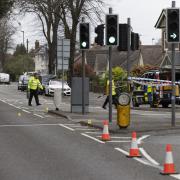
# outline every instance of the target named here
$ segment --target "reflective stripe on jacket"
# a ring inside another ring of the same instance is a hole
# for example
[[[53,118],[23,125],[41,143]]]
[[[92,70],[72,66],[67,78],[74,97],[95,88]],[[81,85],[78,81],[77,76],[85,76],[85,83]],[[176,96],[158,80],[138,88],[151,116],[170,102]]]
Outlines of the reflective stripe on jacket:
[[[112,80],[112,95],[116,95],[115,88],[116,88],[114,82],[114,80]],[[108,79],[106,86],[106,95],[109,95],[109,81]]]
[[[38,78],[37,80],[35,77],[31,77],[28,82],[28,89],[30,89],[34,90],[39,89],[37,88],[43,89],[43,88]]]

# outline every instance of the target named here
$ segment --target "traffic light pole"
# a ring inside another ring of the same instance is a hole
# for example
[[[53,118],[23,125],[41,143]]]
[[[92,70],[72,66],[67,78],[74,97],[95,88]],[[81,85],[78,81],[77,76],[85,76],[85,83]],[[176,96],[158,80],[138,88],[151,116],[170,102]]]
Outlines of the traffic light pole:
[[[111,124],[112,120],[112,59],[111,61],[112,57],[112,46],[109,46],[109,121]],[[112,8],[109,8],[109,14],[112,14]]]
[[[171,60],[172,68],[171,74],[172,78],[171,77],[172,85],[172,94],[171,99],[172,113],[171,126],[174,127],[175,125],[175,117],[176,119],[175,114],[175,109],[176,95],[175,96],[176,92],[175,79],[176,79],[175,74],[175,65],[174,67],[175,63],[174,65],[175,49],[175,43],[172,43],[172,47],[171,45],[172,51],[172,56]],[[172,1],[172,8],[176,6],[175,3],[175,1]]]
[[[171,99],[172,111],[172,115],[171,126],[174,127],[175,127],[175,100],[176,102],[175,97],[175,87],[176,89],[175,82],[175,62],[174,64],[175,58],[175,43],[172,43],[172,57],[171,61],[172,67],[172,80],[171,78],[172,82],[172,94]],[[172,1],[172,8],[175,7],[175,1]]]
[[[171,58],[172,63],[171,61],[172,67],[172,94],[171,98],[172,112],[172,119],[171,124],[173,128],[175,125],[175,100],[176,102],[175,96],[176,98],[175,93],[175,87],[176,89],[175,82],[175,62],[174,64],[175,56],[175,45],[176,44],[172,43],[172,60]]]
[[[82,50],[82,113],[84,116],[85,112],[85,86],[84,88],[85,82],[85,54],[86,56],[85,52],[86,54],[85,50]],[[83,16],[82,19],[83,24],[85,20]]]
[[[128,27],[127,42],[127,77],[131,76],[130,75],[130,68],[129,64],[130,54],[130,43],[131,29],[131,25],[130,18],[128,18],[127,21]],[[127,87],[128,93],[130,91],[129,88],[129,82],[127,79]]]

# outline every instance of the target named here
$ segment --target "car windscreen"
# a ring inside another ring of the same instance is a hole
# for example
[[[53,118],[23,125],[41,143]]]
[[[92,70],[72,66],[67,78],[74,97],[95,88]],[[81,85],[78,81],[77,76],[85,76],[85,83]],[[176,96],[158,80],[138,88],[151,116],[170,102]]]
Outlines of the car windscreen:
[[[50,81],[49,84],[52,85],[61,85],[63,84],[59,81]]]

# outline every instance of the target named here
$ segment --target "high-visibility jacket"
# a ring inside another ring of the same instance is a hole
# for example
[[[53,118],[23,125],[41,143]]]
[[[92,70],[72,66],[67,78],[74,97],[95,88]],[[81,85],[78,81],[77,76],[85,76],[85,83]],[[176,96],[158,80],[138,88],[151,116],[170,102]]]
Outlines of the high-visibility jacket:
[[[40,82],[39,79],[38,79],[33,76],[31,77],[30,78],[28,82],[28,89],[37,90],[38,88],[43,89],[43,87]]]
[[[148,85],[147,89],[147,93],[152,93],[152,86]]]
[[[115,87],[116,89],[114,82],[114,80],[112,80],[112,95],[116,95],[116,94]],[[106,95],[109,95],[109,81],[108,79],[106,86]]]

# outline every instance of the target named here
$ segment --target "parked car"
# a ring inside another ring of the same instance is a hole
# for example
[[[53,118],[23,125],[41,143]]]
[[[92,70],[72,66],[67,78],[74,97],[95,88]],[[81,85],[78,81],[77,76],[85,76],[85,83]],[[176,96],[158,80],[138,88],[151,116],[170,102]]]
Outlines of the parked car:
[[[57,87],[58,88],[62,90],[63,87],[63,94],[67,96],[70,96],[71,94],[71,89],[65,80],[63,84],[62,81],[58,80],[55,80],[53,79],[51,80],[46,84],[48,85],[45,85],[45,95],[54,95],[54,91]]]
[[[45,93],[45,88],[48,84],[51,79],[55,79],[56,77],[56,75],[53,75],[50,74],[46,75],[41,75],[40,74],[39,79],[43,87],[43,90],[39,89],[39,94],[41,94],[41,95]]]
[[[20,75],[19,77],[18,86],[18,90],[24,91],[27,90],[28,82],[30,76],[26,75]]]
[[[3,83],[10,84],[10,75],[6,73],[0,73],[0,83]]]

